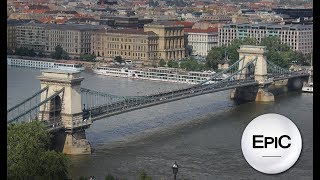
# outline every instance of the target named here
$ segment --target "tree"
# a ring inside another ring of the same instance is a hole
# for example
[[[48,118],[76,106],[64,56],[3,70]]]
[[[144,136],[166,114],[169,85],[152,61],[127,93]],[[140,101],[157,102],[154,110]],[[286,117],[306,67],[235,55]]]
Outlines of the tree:
[[[159,66],[161,67],[165,67],[166,63],[167,64],[164,60],[165,59],[161,59],[159,62]]]
[[[217,69],[218,65],[218,64],[223,63],[224,63],[225,54],[224,51],[224,47],[215,47],[211,49],[208,54],[206,58],[206,65],[208,68]]]
[[[90,61],[94,61],[96,57],[94,54],[80,54],[80,60]]]
[[[7,175],[8,179],[66,179],[68,174],[67,171],[69,165],[69,161],[65,155],[61,153],[50,150],[51,146],[50,140],[51,136],[47,130],[46,126],[42,123],[38,121],[33,122],[29,123],[9,124],[7,127],[7,169]]]
[[[45,57],[46,56],[43,51],[41,51],[36,55],[39,57]]]
[[[58,44],[55,48],[55,51],[50,54],[51,58],[56,59],[69,59],[69,56],[67,52],[63,50],[63,48],[59,45]]]
[[[124,62],[121,56],[117,56],[113,59],[120,64]]]
[[[180,64],[180,68],[184,69],[188,71],[201,71],[205,69],[204,66],[204,65],[198,63],[195,59],[191,58],[189,59],[185,60],[187,61],[182,61]]]
[[[175,61],[171,60],[169,60],[167,64],[168,67],[173,68],[178,68],[179,67],[179,63]]]

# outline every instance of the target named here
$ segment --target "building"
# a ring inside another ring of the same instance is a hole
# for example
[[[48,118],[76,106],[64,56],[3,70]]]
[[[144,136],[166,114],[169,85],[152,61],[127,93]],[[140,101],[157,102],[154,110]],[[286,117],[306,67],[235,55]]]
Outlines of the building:
[[[57,45],[59,45],[72,57],[79,57],[81,53],[82,54],[86,54],[91,53],[91,36],[93,31],[96,30],[102,29],[105,27],[103,26],[90,25],[68,24],[63,24],[59,25],[55,24],[48,24],[46,27],[46,46],[45,52],[48,53],[54,52]]]
[[[20,25],[16,27],[16,36],[17,42],[16,44],[17,48],[22,48],[33,49],[34,51],[43,52],[44,52],[46,44],[46,37],[45,28],[45,24],[40,24],[33,22],[28,22],[30,23],[25,23]]]
[[[174,22],[158,22],[145,25],[143,29],[117,29],[119,30],[110,29],[94,31],[92,36],[91,53],[106,60],[113,60],[117,56],[121,56],[125,60],[131,60],[135,64],[139,66],[151,66],[157,64],[162,58],[166,61],[171,60],[177,60],[182,59],[185,55],[185,45],[183,25],[175,25]]]
[[[17,26],[19,26],[25,23],[29,22],[29,20],[7,20],[7,49],[11,50],[15,50],[17,47],[17,31],[16,33]]]
[[[125,60],[132,60],[133,64],[140,66],[150,66],[159,62],[157,58],[158,54],[158,43],[159,37],[155,33],[150,31],[146,32],[142,29],[121,29],[117,30],[111,29],[105,29],[103,30],[98,30],[93,32],[92,39],[91,49],[92,53],[98,57],[102,57],[106,60],[113,60],[117,56],[121,56]]]
[[[22,24],[16,27],[17,47],[22,47],[32,49],[37,52],[43,52],[49,54],[55,51],[55,47],[59,45],[72,57],[78,57],[83,54],[91,53],[91,37],[92,31],[106,28],[105,26],[70,24],[60,24],[62,25],[54,24],[43,24],[31,22]]]
[[[262,38],[272,36],[278,37],[280,39],[281,43],[285,43],[289,45],[293,50],[302,52],[303,53],[308,53],[312,52],[313,48],[313,25],[294,24],[290,25],[268,24],[230,24],[226,25],[219,29],[219,46],[226,45],[230,44],[233,39],[243,39],[247,37],[256,38],[259,43]]]
[[[144,27],[144,31],[146,32],[150,31],[156,33],[159,39],[158,42],[158,59],[164,59],[165,61],[172,60],[177,60],[181,59],[185,57],[185,47],[184,30],[184,26],[182,25],[177,25],[173,22],[156,22],[158,23],[153,23],[145,25]]]
[[[218,33],[218,29],[216,28],[209,28],[205,30],[203,29],[185,29],[185,33],[187,36],[188,40],[187,44],[189,45],[192,50],[191,55],[194,56],[204,56],[204,57],[208,55],[208,51],[209,51],[214,47],[218,46],[218,39],[219,41]]]

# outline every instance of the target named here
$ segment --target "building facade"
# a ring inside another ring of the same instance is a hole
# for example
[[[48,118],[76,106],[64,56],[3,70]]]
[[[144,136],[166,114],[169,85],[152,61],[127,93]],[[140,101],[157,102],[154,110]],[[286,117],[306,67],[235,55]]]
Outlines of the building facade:
[[[17,48],[25,48],[32,49],[35,51],[40,51],[44,52],[46,44],[46,40],[45,25],[43,24],[39,24],[31,22],[29,23],[22,24],[16,27],[16,33],[17,45],[16,43]]]
[[[219,46],[226,45],[230,44],[233,39],[243,39],[247,37],[256,38],[259,43],[262,38],[272,36],[278,37],[280,39],[281,43],[285,43],[289,45],[293,50],[302,52],[303,53],[308,53],[312,52],[313,48],[313,25],[309,25],[295,24],[290,25],[268,24],[228,24],[219,29]]]
[[[91,53],[91,35],[94,30],[102,29],[105,27],[103,26],[87,25],[67,24],[60,25],[56,24],[25,23],[15,27],[16,28],[15,32],[16,36],[16,47],[20,48],[21,47],[32,49],[37,52],[42,52],[48,54],[55,51],[55,47],[59,45],[68,53],[70,57],[78,57],[82,54],[86,54]],[[7,35],[7,38],[13,39],[12,36]]]
[[[216,28],[208,28],[207,30],[199,29],[185,29],[185,35],[186,33],[188,39],[187,44],[192,50],[191,55],[194,56],[202,56],[204,57],[208,55],[208,51],[210,51],[213,47],[217,47],[219,38],[218,37],[218,33]]]
[[[102,29],[102,27],[100,26],[88,25],[81,25],[73,24],[63,25],[51,24],[47,26],[46,27],[46,47],[45,52],[48,53],[54,52],[57,45],[59,45],[72,57],[79,57],[81,53],[82,54],[86,54],[91,53],[91,36],[93,31],[98,29]]]
[[[27,23],[23,20],[8,20],[7,23],[7,49],[11,50],[15,50],[17,47],[17,31],[16,33],[17,26],[21,25],[22,24]]]
[[[122,59],[126,60],[130,60],[138,66],[151,66],[154,64],[158,63],[158,43],[159,37],[155,33],[151,32],[144,32],[143,29],[122,29],[116,30],[111,29],[107,30],[102,30],[94,31],[92,37],[92,46],[91,44],[92,53],[98,57],[102,57],[106,60],[113,60],[117,56],[121,56]]]
[[[146,32],[150,31],[156,33],[159,39],[158,42],[158,59],[164,59],[165,61],[172,60],[177,60],[181,59],[185,57],[185,49],[184,30],[184,26],[182,25],[177,25],[172,22],[156,22],[158,23],[153,23],[145,25],[144,28],[144,32]]]

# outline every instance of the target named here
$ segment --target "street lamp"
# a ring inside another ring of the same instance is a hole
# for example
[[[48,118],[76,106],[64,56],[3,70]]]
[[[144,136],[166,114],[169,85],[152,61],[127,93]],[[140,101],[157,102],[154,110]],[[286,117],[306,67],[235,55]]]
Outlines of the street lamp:
[[[176,180],[176,175],[178,172],[178,163],[177,165],[176,160],[172,167],[173,172],[174,176],[174,180]]]

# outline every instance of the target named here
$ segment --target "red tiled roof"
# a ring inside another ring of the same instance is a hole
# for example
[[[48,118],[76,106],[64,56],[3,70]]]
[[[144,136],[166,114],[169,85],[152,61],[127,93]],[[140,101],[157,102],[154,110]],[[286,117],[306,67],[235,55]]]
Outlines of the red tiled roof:
[[[186,27],[191,27],[196,23],[192,22],[182,21],[178,21],[173,24],[180,25],[184,25]]]
[[[209,33],[218,32],[218,28],[211,28],[211,27],[207,29],[196,29],[188,28],[184,29],[184,32],[199,33]]]
[[[155,33],[150,31],[144,32],[144,30],[142,29],[110,29],[105,32],[109,33],[113,33],[126,34],[130,34],[145,35],[156,35]]]

